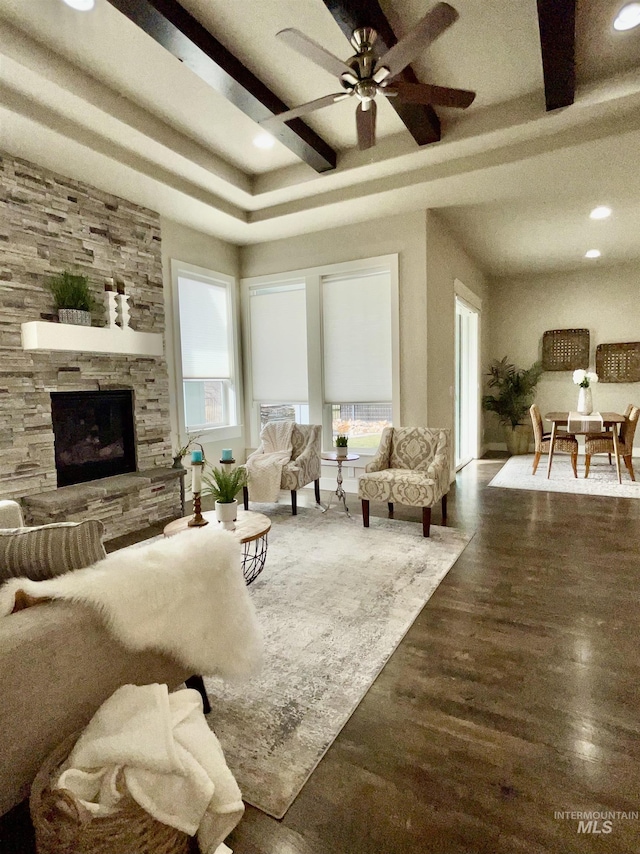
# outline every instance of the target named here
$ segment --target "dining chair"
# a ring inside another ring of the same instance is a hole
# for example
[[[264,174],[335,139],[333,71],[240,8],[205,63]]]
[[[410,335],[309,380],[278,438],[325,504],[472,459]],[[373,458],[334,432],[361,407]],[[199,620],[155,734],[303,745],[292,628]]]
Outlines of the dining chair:
[[[542,417],[538,406],[534,402],[529,409],[533,427],[535,447],[532,474],[535,475],[539,464],[540,458],[543,453],[549,453],[551,441],[551,433],[543,433],[543,426]],[[554,444],[554,454],[559,451],[570,454],[574,477],[577,477],[578,442],[573,434],[563,432],[556,434]]]
[[[625,420],[621,425],[618,446],[619,454],[623,459],[632,481],[636,482],[632,461],[633,453],[633,443],[640,410],[637,406],[629,405],[625,415]],[[592,455],[605,453],[609,455],[609,460],[614,452],[613,437],[609,432],[602,434],[587,434],[585,438],[585,478],[588,477]]]

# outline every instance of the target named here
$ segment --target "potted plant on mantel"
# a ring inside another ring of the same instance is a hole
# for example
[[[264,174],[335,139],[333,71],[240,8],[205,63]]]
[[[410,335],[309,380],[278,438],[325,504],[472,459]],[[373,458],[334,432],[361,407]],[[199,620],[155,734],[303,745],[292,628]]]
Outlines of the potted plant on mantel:
[[[236,496],[242,487],[246,485],[246,470],[242,467],[237,467],[230,470],[225,466],[224,468],[212,468],[210,474],[203,475],[203,481],[202,494],[214,496],[215,502],[216,519],[226,528],[234,530],[238,504]]]
[[[91,326],[91,311],[95,306],[95,302],[89,288],[89,281],[86,275],[72,273],[66,270],[54,277],[49,283],[49,287],[54,297],[55,308],[60,322],[74,325]]]
[[[541,362],[535,362],[529,369],[518,369],[505,358],[491,362],[487,374],[489,378],[488,383],[489,388],[496,389],[497,395],[484,395],[482,403],[485,410],[494,412],[503,426],[507,448],[512,455],[527,454],[531,435],[531,426],[528,421],[530,407],[534,400],[536,387],[543,372]]]

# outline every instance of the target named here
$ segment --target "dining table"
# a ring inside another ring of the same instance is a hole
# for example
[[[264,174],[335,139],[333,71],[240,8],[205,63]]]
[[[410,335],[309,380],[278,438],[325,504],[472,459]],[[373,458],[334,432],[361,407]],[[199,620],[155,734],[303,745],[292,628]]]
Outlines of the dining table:
[[[618,482],[621,483],[621,473],[618,437],[618,427],[625,422],[625,415],[614,412],[601,412],[593,414],[601,416],[603,432],[610,432],[612,436]],[[570,412],[548,412],[544,417],[552,423],[547,470],[547,480],[550,476],[554,451],[554,444],[558,428],[568,425]],[[572,435],[579,434],[591,434],[597,432],[593,425],[589,426],[585,425],[585,429],[572,430]]]

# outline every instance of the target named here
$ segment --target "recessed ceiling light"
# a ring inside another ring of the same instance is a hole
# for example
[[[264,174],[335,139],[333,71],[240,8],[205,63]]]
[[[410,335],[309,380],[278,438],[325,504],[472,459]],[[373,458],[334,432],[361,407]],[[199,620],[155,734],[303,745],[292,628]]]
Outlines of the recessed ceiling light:
[[[591,249],[586,252],[584,257],[586,258],[593,259],[598,258],[601,256],[601,252],[599,250],[595,249]]]
[[[275,138],[270,134],[266,132],[260,132],[253,140],[253,144],[257,147],[263,149],[268,149],[272,148],[275,142]]]
[[[81,11],[89,11],[93,8],[95,4],[95,0],[63,0],[67,5],[76,10]]]
[[[602,205],[594,208],[590,213],[590,218],[596,220],[605,219],[610,216],[612,212],[611,208],[607,206]]]
[[[640,3],[636,2],[632,2],[627,4],[621,8],[616,17],[613,24],[614,29],[618,31],[626,31],[634,28],[640,24]]]

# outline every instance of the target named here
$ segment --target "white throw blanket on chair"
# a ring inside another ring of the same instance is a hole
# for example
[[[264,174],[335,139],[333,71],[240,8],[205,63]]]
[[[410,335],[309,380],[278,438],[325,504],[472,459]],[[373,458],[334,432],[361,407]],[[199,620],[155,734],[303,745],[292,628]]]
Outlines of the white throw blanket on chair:
[[[263,429],[261,435],[261,442],[257,450],[247,459],[246,466],[249,496],[252,501],[259,502],[274,502],[278,501],[283,466],[290,461],[292,452],[292,435],[294,422],[288,421],[268,423]]]
[[[113,635],[126,647],[133,650],[156,650],[165,653],[194,673],[227,677],[245,676],[255,671],[261,660],[261,639],[254,607],[242,576],[239,543],[232,533],[220,530],[210,524],[138,548],[116,551],[94,565],[42,581],[32,581],[26,578],[12,578],[0,588],[0,617],[12,613],[19,591],[33,599],[61,599],[83,604],[98,612]]]
[[[56,785],[71,792],[95,816],[109,815],[118,809],[119,803],[126,791],[147,812],[159,821],[192,836],[197,833],[200,852],[212,854],[236,825],[244,810],[240,790],[227,765],[217,738],[208,725],[202,712],[202,702],[198,693],[190,689],[169,693],[166,685],[152,684],[144,686],[124,685],[103,703],[80,736],[67,761]]]

